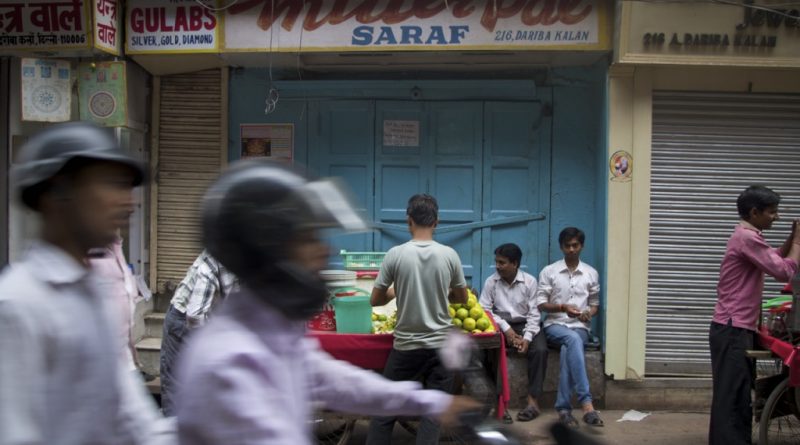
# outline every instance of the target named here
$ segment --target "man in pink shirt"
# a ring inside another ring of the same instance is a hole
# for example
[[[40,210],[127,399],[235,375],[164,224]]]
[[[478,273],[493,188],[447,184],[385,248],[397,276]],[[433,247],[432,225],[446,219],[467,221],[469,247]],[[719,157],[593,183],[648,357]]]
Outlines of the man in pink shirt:
[[[760,232],[770,228],[777,219],[780,196],[764,186],[750,186],[740,194],[737,200],[737,207],[741,220],[728,242],[726,252],[721,264],[719,281],[717,289],[718,297],[709,336],[713,382],[713,394],[710,423],[709,444],[720,445],[751,444],[752,422],[751,391],[755,376],[754,362],[745,355],[745,351],[753,348],[760,310],[765,273],[782,282],[788,282],[797,271],[800,260],[800,230],[797,230],[798,220],[793,223],[792,232],[780,248],[771,248]]]

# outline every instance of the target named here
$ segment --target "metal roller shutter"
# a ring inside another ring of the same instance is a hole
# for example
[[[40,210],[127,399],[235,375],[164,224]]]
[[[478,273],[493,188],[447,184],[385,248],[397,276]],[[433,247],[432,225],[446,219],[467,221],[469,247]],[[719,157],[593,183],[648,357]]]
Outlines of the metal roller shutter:
[[[715,302],[719,267],[728,239],[738,219],[735,204],[736,197],[749,184],[763,184],[782,194],[781,213],[784,218],[764,234],[772,245],[778,246],[789,233],[791,218],[800,217],[800,95],[680,92],[662,91],[653,93],[652,163],[646,353],[646,375],[710,375],[710,357],[708,349],[708,329]],[[776,296],[781,286],[768,278],[764,297]]]
[[[164,76],[157,79],[154,92],[159,102],[155,107],[157,129],[154,133],[156,155],[154,157],[156,206],[154,216],[155,245],[153,251],[155,268],[151,272],[151,282],[155,282],[159,292],[169,291],[181,281],[187,270],[201,250],[199,220],[199,208],[201,199],[209,183],[217,177],[227,158],[227,72],[217,69],[187,74]]]

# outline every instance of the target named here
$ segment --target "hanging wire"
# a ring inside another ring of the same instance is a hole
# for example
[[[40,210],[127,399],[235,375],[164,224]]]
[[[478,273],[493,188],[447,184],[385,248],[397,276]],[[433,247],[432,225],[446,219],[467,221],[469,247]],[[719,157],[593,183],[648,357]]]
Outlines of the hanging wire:
[[[230,3],[222,7],[216,8],[208,5],[201,0],[195,0],[196,3],[200,5],[204,8],[211,11],[216,12],[225,11],[239,2],[239,0],[234,0]]]
[[[272,113],[276,110],[280,98],[279,91],[274,87],[273,72],[273,43],[275,23],[275,0],[271,0],[270,23],[271,21],[270,28],[268,60],[268,90],[265,102],[265,114],[268,115]]]

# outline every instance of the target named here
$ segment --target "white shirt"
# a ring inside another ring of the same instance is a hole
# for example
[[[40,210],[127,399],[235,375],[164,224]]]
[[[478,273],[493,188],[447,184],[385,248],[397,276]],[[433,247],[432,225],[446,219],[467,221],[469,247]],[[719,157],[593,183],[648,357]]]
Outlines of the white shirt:
[[[317,341],[306,336],[305,321],[290,321],[248,290],[243,288],[226,300],[206,325],[191,337],[179,363],[179,387],[176,401],[179,433],[182,445],[255,444],[295,445],[312,444],[312,402],[319,402],[327,409],[355,414],[383,416],[440,414],[450,405],[452,396],[439,391],[422,389],[418,382],[391,382],[378,374],[335,359],[321,350]]]
[[[40,242],[33,245],[20,262],[9,267],[0,277],[0,443],[6,445],[36,444],[85,445],[113,444],[117,445],[162,444],[175,442],[173,424],[159,415],[143,384],[121,366],[118,350],[122,347],[113,325],[114,299],[96,291],[94,274],[62,250],[52,245]]]
[[[518,269],[516,277],[510,285],[496,272],[487,279],[481,293],[479,301],[483,309],[491,313],[498,327],[504,332],[510,328],[510,323],[525,323],[523,338],[530,342],[540,329],[541,315],[536,303],[537,281],[533,276]]]
[[[573,305],[582,311],[588,310],[590,306],[599,306],[599,274],[594,268],[580,261],[574,273],[570,271],[563,259],[545,267],[540,274],[539,283],[536,302],[537,306],[545,303]],[[582,322],[577,318],[571,318],[564,312],[549,313],[543,324],[545,328],[554,324],[560,324],[572,328],[579,328],[590,329],[590,324]]]

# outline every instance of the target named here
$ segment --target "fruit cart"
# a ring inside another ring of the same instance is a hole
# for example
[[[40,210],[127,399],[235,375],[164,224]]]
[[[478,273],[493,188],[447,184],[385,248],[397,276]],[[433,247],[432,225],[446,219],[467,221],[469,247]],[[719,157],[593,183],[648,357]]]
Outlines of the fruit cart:
[[[321,331],[310,331],[309,335],[317,339],[323,349],[335,358],[346,361],[363,368],[379,371],[383,369],[393,344],[393,334],[344,334]],[[498,396],[496,411],[497,418],[502,418],[508,403],[510,394],[507,376],[507,367],[505,341],[501,332],[472,334],[479,348],[491,354],[498,365],[493,371],[496,376],[497,387],[495,391]],[[318,443],[331,444],[343,444],[347,442],[355,423],[360,417],[328,413],[315,419]]]

